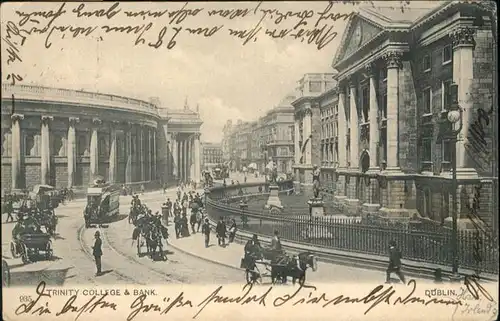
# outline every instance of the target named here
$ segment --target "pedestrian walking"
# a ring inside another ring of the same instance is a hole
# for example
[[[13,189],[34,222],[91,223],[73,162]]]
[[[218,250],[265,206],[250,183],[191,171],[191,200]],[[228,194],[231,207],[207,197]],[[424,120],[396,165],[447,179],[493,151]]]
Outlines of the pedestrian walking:
[[[172,215],[172,203],[170,199],[171,198],[167,198],[167,202],[165,204],[167,208],[167,217],[171,217]]]
[[[95,259],[96,266],[97,272],[96,271],[96,276],[100,276],[102,274],[101,267],[102,247],[102,241],[100,237],[100,232],[96,231],[94,237],[95,235],[95,241],[93,246],[92,247],[93,251],[93,255]]]
[[[224,221],[223,222],[223,218],[221,215],[220,220],[217,224],[216,229],[216,231],[218,239],[218,245],[221,246],[225,246],[226,229],[226,225]]]
[[[203,233],[205,237],[204,236],[205,247],[207,248],[209,247],[210,231],[210,227],[208,218],[206,218],[204,223],[202,227],[202,233]]]
[[[179,214],[177,213],[176,212],[174,219],[174,226],[177,240],[180,236],[181,232],[181,218]]]
[[[202,211],[201,209],[197,211],[197,232],[199,232],[203,222],[204,216]]]
[[[395,273],[400,279],[404,284],[405,282],[405,278],[401,270],[401,263],[402,255],[400,250],[396,247],[396,243],[395,241],[391,241],[389,245],[389,265],[386,271],[386,283],[390,283],[390,277],[391,273]]]
[[[141,195],[144,195],[145,189],[144,184],[141,184],[141,188],[140,186],[141,191]]]
[[[190,220],[191,230],[194,235],[196,232],[195,227],[197,220],[197,214],[195,210],[194,212],[192,208],[192,212],[190,216]]]
[[[229,241],[227,242],[231,243],[235,241],[234,240],[236,234],[237,228],[236,223],[234,218],[232,219],[231,220],[231,224],[229,230]]]
[[[10,221],[13,222],[14,220],[13,215],[12,217],[13,207],[13,201],[12,196],[9,195],[6,197],[7,199],[5,206],[5,209],[4,209],[7,214],[7,216],[6,223]]]

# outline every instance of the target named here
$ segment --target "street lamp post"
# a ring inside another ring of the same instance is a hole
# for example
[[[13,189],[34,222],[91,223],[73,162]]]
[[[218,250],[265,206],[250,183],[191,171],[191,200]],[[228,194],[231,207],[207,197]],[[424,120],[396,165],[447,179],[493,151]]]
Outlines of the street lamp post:
[[[458,85],[454,83],[450,85],[450,92],[451,104],[447,116],[447,118],[451,126],[449,133],[450,137],[451,149],[452,173],[452,257],[452,272],[451,281],[460,281],[460,277],[458,273],[458,228],[457,224],[458,216],[457,189],[457,157],[456,150],[457,138],[461,131],[463,126],[463,112],[458,103]]]

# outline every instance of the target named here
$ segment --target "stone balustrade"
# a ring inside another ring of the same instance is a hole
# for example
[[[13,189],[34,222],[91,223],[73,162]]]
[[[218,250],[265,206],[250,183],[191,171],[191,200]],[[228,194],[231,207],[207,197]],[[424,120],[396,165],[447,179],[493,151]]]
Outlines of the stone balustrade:
[[[127,109],[132,111],[144,113],[158,117],[158,106],[145,101],[116,95],[66,89],[55,88],[33,85],[20,85],[2,84],[2,99],[9,99],[14,94],[16,100],[20,100],[27,99],[32,100],[55,101],[59,103],[66,102],[68,103],[83,104],[90,106],[96,105],[111,109]]]

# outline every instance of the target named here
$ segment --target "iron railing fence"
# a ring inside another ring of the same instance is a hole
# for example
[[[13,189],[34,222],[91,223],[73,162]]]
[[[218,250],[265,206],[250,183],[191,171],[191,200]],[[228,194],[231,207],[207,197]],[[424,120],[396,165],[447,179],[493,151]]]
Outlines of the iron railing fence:
[[[359,253],[386,256],[389,242],[393,240],[397,243],[405,259],[448,266],[452,266],[452,230],[431,221],[422,221],[406,223],[395,223],[373,219],[368,220],[357,218],[328,216],[311,218],[308,211],[299,210],[285,215],[271,215],[264,211],[253,211],[249,208],[242,209],[237,206],[241,199],[247,199],[248,203],[252,202],[252,198],[259,199],[263,197],[257,193],[251,193],[245,197],[230,187],[224,189],[215,189],[208,195],[206,207],[209,215],[213,220],[217,220],[221,217],[225,220],[235,219],[240,230],[266,235],[273,235],[274,230],[279,230],[281,237],[285,240],[326,248]],[[471,269],[479,273],[484,272],[498,274],[498,244],[495,239],[484,233],[473,230],[458,230],[459,268]],[[287,193],[288,184],[281,187],[281,193]]]

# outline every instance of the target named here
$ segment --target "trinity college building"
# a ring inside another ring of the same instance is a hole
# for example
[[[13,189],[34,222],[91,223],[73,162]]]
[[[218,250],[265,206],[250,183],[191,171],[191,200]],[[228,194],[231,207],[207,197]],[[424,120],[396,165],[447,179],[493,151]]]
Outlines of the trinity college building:
[[[307,191],[312,183],[312,169],[315,164],[321,166],[323,194],[344,211],[353,215],[371,214],[390,219],[407,219],[418,218],[440,223],[448,223],[452,211],[450,205],[452,193],[457,193],[459,206],[459,225],[465,229],[469,223],[465,218],[471,209],[478,212],[487,223],[495,225],[496,216],[492,216],[492,184],[496,182],[497,174],[492,172],[494,146],[491,138],[498,125],[492,114],[493,93],[497,86],[493,82],[495,51],[490,21],[477,5],[458,2],[446,2],[432,9],[405,9],[405,12],[383,7],[361,9],[348,23],[339,48],[332,62],[333,74],[308,74],[302,84],[301,97],[292,103],[295,109],[295,178],[297,185]],[[456,150],[458,189],[453,192],[451,183],[452,147],[450,140],[451,124],[448,120],[448,113],[452,104],[451,84],[458,85],[458,103],[463,112]],[[484,140],[476,134],[484,130]]]

